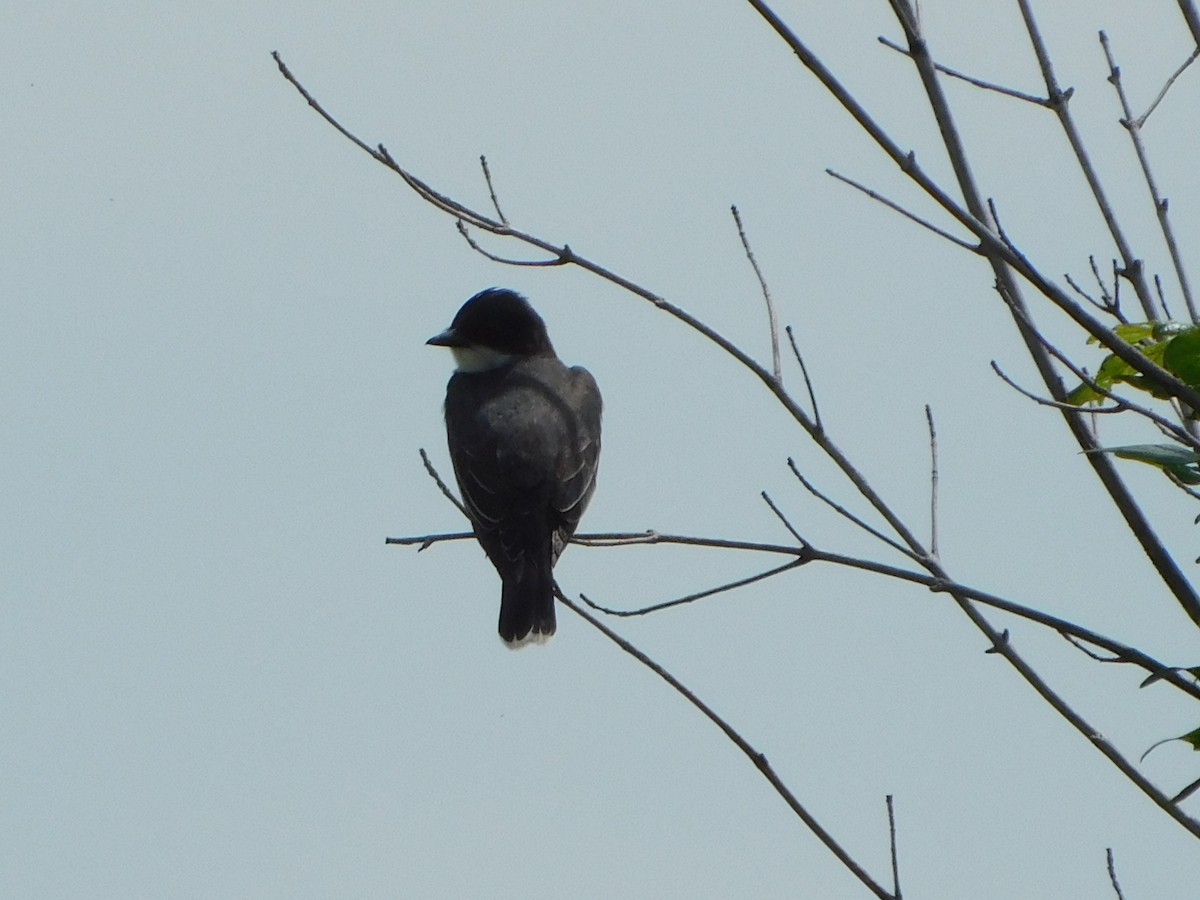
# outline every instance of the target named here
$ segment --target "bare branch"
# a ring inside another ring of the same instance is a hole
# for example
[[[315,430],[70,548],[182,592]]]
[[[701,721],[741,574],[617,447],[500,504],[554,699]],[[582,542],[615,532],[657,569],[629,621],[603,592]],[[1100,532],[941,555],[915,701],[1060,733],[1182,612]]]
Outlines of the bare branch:
[[[1140,260],[1135,257],[1116,218],[1109,201],[1069,111],[1068,104],[1073,90],[1062,91],[1059,87],[1048,52],[1033,15],[1029,0],[1017,0],[1042,72],[1048,95],[1065,134],[1075,154],[1080,169],[1088,183],[1099,210],[1118,248],[1126,270],[1141,302],[1147,320],[1156,321],[1159,317],[1141,270]]]
[[[569,542],[576,545],[603,548],[661,544],[768,553],[793,557],[804,555],[803,547],[718,538],[665,534],[652,531],[642,532],[593,533],[575,534]],[[470,531],[411,536],[389,537],[385,539],[385,544],[406,545],[426,545],[475,537]]]
[[[819,822],[811,815],[774,771],[764,755],[751,746],[741,734],[666,669],[571,600],[555,582],[554,589],[557,599],[586,621],[619,647],[658,675],[715,724],[744,753],[812,833],[836,856],[841,863],[881,900],[892,900],[889,894],[877,884]],[[465,509],[447,489],[423,450],[421,454],[428,472],[442,489],[445,496],[465,515]],[[796,558],[778,571],[803,564],[807,558]],[[785,548],[786,552],[795,553],[795,548]],[[771,573],[767,573],[753,580],[768,577]],[[705,539],[693,539],[685,542],[699,542]]]
[[[489,260],[506,265],[518,267],[546,267],[559,266],[568,264],[569,260],[560,255],[546,260],[522,260],[498,256],[486,250],[472,238],[462,218],[456,220],[457,229],[461,235],[472,249]]]
[[[858,123],[897,164],[903,172],[944,209],[980,239],[982,249],[994,265],[1006,263],[1086,331],[1153,383],[1170,395],[1177,396],[1195,408],[1200,409],[1200,393],[1145,357],[1096,319],[1070,296],[1040,273],[1027,258],[1007,247],[986,221],[986,212],[970,174],[956,130],[948,116],[948,108],[936,82],[936,74],[922,39],[913,34],[910,45],[915,41],[923,48],[920,58],[915,60],[929,91],[935,92],[939,124],[944,139],[952,142],[949,148],[961,183],[970,186],[967,208],[958,203],[919,166],[913,153],[903,151],[867,112],[858,101],[763,0],[747,0]],[[1101,476],[1110,492],[1121,490],[1111,469]],[[904,21],[912,19],[903,0],[892,0],[893,7]],[[1128,517],[1134,515],[1128,501],[1115,500]],[[1200,600],[1193,593],[1194,618],[1200,622]],[[1139,275],[1132,263],[1125,267],[1131,280]],[[1177,593],[1183,591],[1182,583],[1172,579],[1172,587]],[[1011,280],[1011,274],[1004,270],[1000,275]],[[1147,547],[1147,552],[1157,559],[1153,550]]]
[[[992,220],[999,236],[1006,246],[1016,253],[1020,252],[1005,231],[999,216],[996,204],[993,198],[989,197],[987,200],[987,206]]]
[[[1147,407],[1119,395],[1097,383],[1083,369],[1072,362],[1070,358],[1041,332],[1031,328],[1041,345],[1051,356],[1069,369],[1074,375],[1095,392],[1116,404],[1116,409],[1098,408],[1088,408],[1089,415],[1125,411],[1132,412],[1154,423],[1164,434],[1200,452],[1200,439],[1187,430]],[[1041,405],[1062,409],[1078,410],[1080,408],[1064,402],[1040,398],[1022,388],[1006,376],[993,360],[992,366],[996,373],[1012,387]],[[1084,453],[1094,453],[1101,449],[1097,444],[1091,448],[1085,449]],[[1019,317],[1025,315],[1023,310],[1015,314]]]
[[[585,604],[599,612],[618,617],[636,617],[691,603],[709,597],[751,585],[810,562],[807,558],[798,558],[789,562],[762,572],[681,597],[637,608],[620,610],[599,605],[581,593],[580,597]]]
[[[376,151],[358,138],[343,126],[326,111],[294,76],[283,61],[278,51],[272,51],[271,55],[283,76],[301,95],[312,109],[316,111],[321,117],[344,137],[376,159],[380,158]]]
[[[1122,122],[1131,138],[1148,190],[1155,208],[1164,240],[1170,254],[1186,307],[1193,322],[1200,321],[1193,299],[1186,272],[1168,215],[1168,200],[1161,195],[1153,175],[1141,135],[1141,120],[1134,119],[1121,77],[1106,33],[1102,30],[1099,37],[1110,71],[1109,80],[1116,90],[1123,112]]]
[[[925,586],[932,590],[965,597],[1051,628],[1066,636],[1071,636],[1109,651],[1118,659],[1138,666],[1200,700],[1200,684],[1183,678],[1176,668],[1168,666],[1133,648],[1070,622],[936,575],[927,575],[872,561],[817,550],[800,537],[770,498],[764,494],[764,499],[801,543],[799,547],[717,538],[662,534],[652,531],[576,535],[571,542],[589,546],[625,546],[633,544],[670,544],[784,554],[795,558],[789,562],[743,582],[748,584],[812,561],[820,561],[862,570]],[[386,544],[409,545],[417,544],[421,550],[436,542],[470,539],[474,535],[468,532],[386,538]],[[465,509],[447,487],[422,448],[421,455],[427,472],[447,499],[466,517]]]
[[[736,205],[732,205],[731,210],[745,254],[753,269],[759,283],[765,302],[767,310],[772,354],[772,371],[776,381],[782,383],[781,362],[780,358],[778,324],[775,310],[770,291],[752,250],[745,232],[741,217]]]
[[[1124,896],[1122,892],[1116,876],[1113,850],[1111,847],[1106,849],[1107,867],[1111,885],[1118,900],[1124,900]]]
[[[794,475],[809,492],[826,504],[840,515],[877,539],[901,553],[919,563],[924,562],[923,557],[913,550],[888,536],[839,504],[821,491],[801,473],[793,458],[789,457],[787,463]]]
[[[1179,803],[1186,799],[1198,790],[1200,790],[1200,778],[1191,783],[1171,798],[1171,802],[1175,803]]]
[[[433,479],[439,489],[446,498],[451,501],[464,517],[469,518],[465,507],[462,503],[453,493],[441,478],[424,448],[419,448],[419,453],[426,471]]]
[[[1051,301],[1123,359],[1134,360],[1144,356],[1123,340],[1111,341],[1091,331],[1097,321],[1082,307],[1046,281],[1022,254],[1014,254],[983,221],[986,212],[955,123],[923,37],[913,29],[910,4],[905,0],[890,0],[904,33],[967,205],[966,216],[955,216],[979,236],[1009,304],[1023,306],[1010,266],[1035,285]],[[1038,694],[1162,809],[1195,836],[1200,836],[1200,824],[1180,811],[1076,711],[1055,692],[964,595],[953,594],[961,610]],[[1094,454],[1088,458],[1132,530],[1154,562],[1160,574],[1194,621],[1200,622],[1200,600],[1110,464],[1098,463],[1106,455]],[[1019,319],[1018,327],[1050,390],[1062,391],[1052,360]],[[1079,415],[1066,413],[1066,419],[1082,449],[1094,449],[1094,437]],[[852,114],[885,148],[895,146],[872,120]],[[1048,97],[1061,100],[1043,46],[1036,47],[1050,86]],[[797,53],[798,39],[768,11],[769,21]],[[930,181],[930,187],[922,186],[948,210],[958,210],[957,205]],[[1025,0],[1019,0],[1036,44],[1041,44]],[[832,91],[845,92],[839,83],[821,74],[817,75]],[[912,163],[901,168],[913,178],[918,171]],[[939,575],[942,569],[932,560],[925,567]],[[765,6],[758,0],[748,0],[758,10]],[[818,69],[804,57],[805,64],[816,73]],[[1143,368],[1130,362],[1140,373]]]
[[[1178,673],[1133,648],[1126,647],[1073,624],[982,592],[977,592],[937,576],[926,576],[882,564],[817,551],[811,547],[804,547],[804,559],[796,559],[779,570],[819,559],[923,584],[935,591],[951,593],[961,607],[967,597],[1057,628],[1116,653],[1194,696],[1200,696],[1200,687],[1181,678]],[[562,602],[661,675],[715,722],[749,756],[802,820],[850,870],[881,897],[888,897],[803,808],[768,766],[764,757],[749,749],[749,745],[700,701],[654,662],[574,604],[556,587],[556,593]],[[1191,833],[1200,836],[1200,824],[1183,813],[1175,804],[1196,787],[1187,789],[1173,800],[1169,800],[1149,782],[1101,735],[1094,731],[1038,679],[1033,684],[1051,704],[1091,737],[1093,743],[1158,805]],[[993,639],[993,648],[1011,659],[1015,657],[1006,632]],[[429,474],[442,486],[441,480],[430,463],[426,463]],[[444,491],[448,499],[458,504],[449,491]],[[788,552],[796,553],[795,548],[787,548]]]
[[[718,345],[762,381],[778,400],[910,548],[919,555],[925,552],[913,534],[880,497],[845,454],[817,427],[812,419],[767,371],[738,347],[704,323],[645,288],[592,261],[574,253],[568,245],[559,246],[496,221],[437,192],[400,167],[381,144],[376,153],[355,138],[355,143],[394,171],[427,202],[490,232],[513,238],[562,258],[648,301]],[[749,0],[868,132],[929,195],[980,238],[995,266],[999,258],[1007,261],[1090,334],[1163,390],[1200,409],[1200,394],[1152,362],[1090,316],[1082,307],[1041,276],[1023,256],[1015,255],[980,218],[962,208],[921,170],[912,154],[904,154],[848,93],[761,0]],[[1196,620],[1200,622],[1200,599],[1167,553],[1126,491],[1106,455],[1091,455],[1089,459],[1145,549],[1180,602]],[[1078,431],[1079,416],[1067,418],[1083,448],[1089,449],[1090,431]],[[306,93],[275,54],[282,73],[307,97]],[[928,67],[927,54],[918,61]]]
[[[577,534],[571,539],[571,543],[584,546],[609,547],[663,544],[759,552],[798,557],[804,554],[806,545],[801,547],[718,538],[663,534],[653,531],[640,532],[601,533],[597,534]]]
[[[1048,99],[969,76],[963,73],[939,63],[935,65],[937,70],[951,77],[964,81],[982,89],[992,91],[1039,106],[1049,109],[1052,105]],[[906,56],[910,56],[910,51],[881,35],[878,39],[880,43]]]
[[[453,533],[442,533],[413,536],[385,537],[385,545],[418,545],[418,553],[437,543],[475,538],[473,532],[455,532]]]
[[[937,440],[935,425],[930,405],[926,404],[925,409],[929,435],[931,463],[930,476],[930,517],[931,537],[929,551],[931,557],[935,559],[939,558],[938,545],[938,499],[939,477]]]
[[[798,347],[793,328],[789,325],[784,328],[795,358],[801,370],[802,375],[810,401],[814,426],[816,431],[820,433],[824,431],[816,398],[815,391],[802,355]]]
[[[1119,280],[1117,273],[1117,264],[1115,260],[1112,261],[1113,275],[1113,293],[1109,292],[1106,284],[1100,275],[1094,255],[1089,255],[1089,263],[1094,277],[1101,292],[1102,297],[1106,307],[1110,307],[1115,315],[1123,321],[1128,321],[1120,311]]]
[[[1103,325],[1083,307],[1042,276],[1022,254],[1016,253],[985,224],[986,212],[953,117],[923,37],[907,29],[906,38],[966,202],[965,211],[915,165],[910,155],[902,158],[896,145],[853,99],[819,62],[809,62],[811,54],[769,10],[767,20],[864,128],[927,193],[978,236],[1011,308],[1025,310],[1013,269],[1092,336],[1155,385],[1163,386],[1158,373],[1149,376],[1149,368],[1141,364],[1147,357]],[[1088,453],[1088,461],[1162,579],[1193,622],[1200,624],[1200,595],[1164,545],[1106,454]],[[1066,399],[1053,362],[1027,324],[1028,315],[1016,325],[1042,378],[1054,399]],[[1057,87],[1050,62],[1026,0],[1018,0],[1048,86],[1048,96],[1064,105],[1066,97]],[[1097,450],[1095,436],[1083,415],[1063,411],[1064,418],[1082,451]],[[1139,297],[1146,295],[1139,262],[1129,257],[1124,272],[1139,289]],[[906,0],[890,0],[903,27],[910,21]],[[1181,392],[1173,387],[1163,391],[1192,405],[1193,389]],[[1064,107],[1058,113],[1069,135],[1079,139]],[[987,625],[965,609],[977,626],[986,631]],[[1010,658],[1019,671],[1025,672],[1029,667]],[[758,0],[747,0],[758,10],[765,6]]]
[[[1128,660],[1114,655],[1104,656],[1093,650],[1085,643],[1071,634],[1059,632],[1061,636],[1075,648],[1094,661],[1104,664],[1127,664]],[[1159,680],[1158,675],[1151,675],[1140,686],[1144,687],[1153,680]]]
[[[508,225],[508,220],[501,209],[497,197],[494,187],[488,163],[485,155],[480,155],[480,161],[481,167],[493,206],[501,223]]]
[[[1149,360],[1098,321],[1087,309],[1042,276],[1027,259],[999,236],[989,222],[965,162],[965,157],[918,29],[918,20],[905,0],[891,0],[909,41],[909,49],[926,86],[966,199],[965,207],[949,196],[917,164],[913,153],[903,153],[813,55],[804,48],[763,2],[750,1],[800,57],[909,176],[979,239],[981,249],[996,269],[998,279],[1010,280],[1008,296],[1018,298],[1009,265],[1070,317],[1151,382],[1195,408],[1200,408],[1200,394]],[[381,144],[375,152],[354,138],[357,145],[394,170],[426,201],[480,228],[527,243],[619,285],[678,318],[728,352],[768,386],[793,417],[836,464],[908,547],[907,553],[931,571],[930,588],[949,592],[967,615],[1036,691],[1133,781],[1191,832],[1198,834],[1197,824],[1172,806],[1096,732],[1036,675],[1011,646],[1006,634],[995,631],[969,601],[975,599],[949,582],[940,566],[921,549],[918,541],[839,449],[825,435],[767,371],[721,335],[657,295],[572,252],[567,245],[558,246],[494,220],[440,194],[398,166]],[[1193,613],[1187,602],[1196,596],[1171,577],[1178,569],[1165,568],[1156,553],[1157,541],[1110,468],[1094,464],[1133,529],[1186,609]],[[1140,261],[1127,257],[1123,274],[1137,287],[1143,280]],[[1062,104],[1066,99],[1056,88],[1049,91],[1050,100]],[[1077,430],[1077,437],[1086,448],[1091,432]],[[1070,413],[1068,421],[1076,424],[1081,417]],[[295,83],[280,61],[281,72]],[[309,103],[324,114],[301,88]]]
[[[792,556],[792,560],[746,582],[752,582],[810,562],[822,562],[876,574],[925,587],[934,592],[964,596],[982,604],[1052,629],[1097,661],[1136,665],[1152,675],[1152,680],[1162,680],[1200,701],[1200,684],[1180,674],[1179,667],[1167,665],[1130,646],[1074,623],[959,582],[874,561],[820,550],[810,545],[795,547],[716,538],[658,534],[654,532],[617,533],[576,535],[571,543],[596,547],[613,547],[640,544],[669,544],[762,552]],[[386,538],[386,544],[427,546],[437,542],[473,539],[471,532],[450,533]],[[1087,649],[1084,644],[1102,648],[1110,653],[1112,657],[1102,657]],[[623,614],[613,610],[602,610],[617,615]],[[654,610],[647,609],[636,613],[643,614]]]
[[[571,600],[556,587],[556,595],[560,601],[628,654],[655,673],[711,721],[738,747],[808,828],[865,887],[881,900],[892,900],[891,896],[871,878],[833,837],[807,810],[777,775],[765,756],[754,748],[741,734],[666,669]]]
[[[890,851],[893,879],[893,894],[894,900],[902,900],[902,895],[899,877],[897,843],[893,796],[889,794],[885,797],[888,815],[890,843]]]
[[[762,491],[761,496],[778,519],[782,522],[785,527],[799,543],[802,548],[808,546],[808,542],[800,535],[798,531],[773,501],[766,491]]]
[[[1064,278],[1068,284],[1079,296],[1092,305],[1101,312],[1116,315],[1120,312],[1103,301],[1097,300],[1093,297],[1079,285],[1069,273],[1064,273]]]
[[[1150,116],[1165,97],[1168,91],[1187,68],[1193,64],[1200,55],[1200,47],[1198,45],[1180,66],[1167,80],[1163,87],[1144,113],[1135,120],[1137,127],[1142,127]]]
[[[876,574],[923,586],[936,593],[945,593],[957,599],[964,598],[1035,623],[1109,651],[1121,661],[1138,667],[1164,681],[1191,697],[1200,700],[1200,684],[1179,674],[1178,667],[1168,665],[1133,647],[1069,621],[960,582],[871,560],[834,553],[810,546],[805,552],[812,562],[822,562]],[[1200,834],[1200,823],[1194,823],[1198,828],[1194,833]]]
[[[1163,289],[1161,276],[1156,272],[1153,278],[1157,297],[1167,319],[1171,321],[1172,317]]]
[[[1195,42],[1200,46],[1200,16],[1194,3],[1193,0],[1178,0],[1178,4]]]
[[[925,219],[906,209],[899,204],[858,182],[827,167],[826,173],[836,179],[856,189],[921,226],[931,231],[946,240],[960,247],[973,253],[980,253],[979,245],[968,242],[944,230]]]
[[[1027,398],[1040,405],[1052,408],[1077,411],[1079,406],[1042,397],[1023,387],[1005,373],[994,359],[990,364],[995,374],[1009,386]],[[1117,402],[1113,407],[1100,408],[1092,406],[1088,407],[1087,412],[1092,415],[1105,414],[1110,414],[1128,411],[1129,407],[1123,404],[1119,398],[1115,398]],[[1104,391],[1095,382],[1085,378],[1086,383],[1095,390]]]

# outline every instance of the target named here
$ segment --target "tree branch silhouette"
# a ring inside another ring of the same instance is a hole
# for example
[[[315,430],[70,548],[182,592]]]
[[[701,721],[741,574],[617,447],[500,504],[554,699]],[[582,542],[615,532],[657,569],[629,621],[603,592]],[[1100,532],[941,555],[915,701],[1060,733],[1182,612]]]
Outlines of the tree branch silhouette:
[[[829,174],[988,264],[998,293],[1046,391],[1022,388],[993,362],[997,375],[1031,401],[1058,412],[1131,533],[1151,561],[1170,596],[1195,625],[1200,625],[1200,598],[1098,441],[1095,413],[1139,415],[1180,445],[1199,448],[1191,411],[1200,409],[1200,391],[1126,336],[1128,321],[1120,306],[1120,282],[1132,287],[1147,322],[1161,323],[1170,318],[1160,279],[1152,292],[1145,265],[1121,225],[1071,113],[1072,88],[1062,89],[1028,0],[1017,1],[1046,91],[1044,99],[967,75],[935,62],[910,0],[888,0],[904,37],[904,45],[880,38],[885,45],[905,55],[915,68],[954,175],[954,188],[940,184],[876,122],[866,107],[764,1],[746,1],[904,175],[973,238],[965,239],[829,168]],[[576,536],[572,542],[597,548],[672,544],[787,556],[786,562],[682,596],[620,608],[560,593],[558,599],[661,678],[711,720],[749,758],[801,820],[868,889],[878,897],[900,897],[893,800],[888,796],[893,892],[882,889],[805,810],[758,751],[671,674],[583,608],[618,617],[658,614],[770,579],[781,584],[786,573],[819,563],[852,569],[946,594],[987,640],[988,652],[1001,656],[1038,695],[1179,826],[1200,839],[1200,823],[1178,806],[1200,781],[1171,796],[1155,785],[1041,676],[1016,647],[1014,637],[984,614],[1001,613],[1053,630],[1097,662],[1131,665],[1198,701],[1200,687],[1183,666],[1169,665],[1130,645],[1077,624],[954,579],[938,556],[938,440],[930,407],[925,407],[930,445],[929,546],[872,484],[863,467],[837,445],[817,411],[816,391],[790,325],[785,330],[804,379],[808,410],[784,387],[776,311],[769,286],[752,251],[737,206],[731,207],[741,242],[766,304],[771,344],[769,367],[685,309],[563,243],[515,227],[503,212],[486,158],[479,160],[494,213],[472,208],[437,190],[398,163],[382,144],[372,147],[345,128],[316,101],[275,53],[280,72],[323,119],[377,162],[393,171],[424,201],[449,215],[471,249],[498,264],[534,267],[574,266],[613,284],[680,321],[749,371],[854,490],[861,512],[835,500],[788,459],[792,472],[807,491],[912,567],[820,549],[804,538],[765,491],[762,497],[796,543],[792,545],[636,531]],[[946,75],[1054,112],[1117,251],[1111,289],[1101,277],[1094,256],[1089,259],[1101,299],[1092,298],[1068,274],[1066,291],[1044,274],[1000,225],[996,203],[979,185],[940,78]],[[1172,419],[1098,382],[1045,337],[1031,311],[1026,291],[1067,316],[1086,336],[1129,367],[1156,399],[1173,403]],[[1125,126],[1134,143],[1189,314],[1197,319],[1184,266],[1167,215],[1167,203],[1150,171],[1138,130],[1195,55],[1174,73],[1142,118],[1134,119],[1107,37],[1101,36]],[[1071,401],[1061,379],[1064,369],[1114,405],[1084,411]],[[389,538],[386,542],[419,547],[470,538],[468,531]],[[484,247],[471,231],[521,246],[514,257]],[[1200,27],[1192,0],[1178,0],[1186,22],[1200,44]],[[446,496],[462,508],[422,450],[426,468]],[[1120,893],[1110,855],[1109,870],[1114,889]],[[527,250],[543,258],[520,259]]]

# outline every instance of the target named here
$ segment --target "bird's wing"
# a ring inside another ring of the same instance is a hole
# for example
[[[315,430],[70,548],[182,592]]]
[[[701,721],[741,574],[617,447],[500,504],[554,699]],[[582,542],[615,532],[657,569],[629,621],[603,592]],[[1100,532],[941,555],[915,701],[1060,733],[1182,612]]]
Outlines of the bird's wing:
[[[571,379],[566,399],[571,414],[567,423],[569,438],[569,451],[560,456],[553,502],[554,511],[557,515],[555,549],[556,558],[575,530],[595,488],[601,442],[601,424],[602,402],[599,390],[594,379],[586,369],[576,367],[570,370]]]

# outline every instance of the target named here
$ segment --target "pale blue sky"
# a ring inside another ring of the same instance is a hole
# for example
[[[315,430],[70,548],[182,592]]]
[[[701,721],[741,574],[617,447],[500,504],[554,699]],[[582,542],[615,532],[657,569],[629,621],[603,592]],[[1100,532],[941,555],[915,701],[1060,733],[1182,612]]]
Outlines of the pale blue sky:
[[[693,3],[124,4],[8,2],[0,13],[0,203],[0,454],[5,470],[0,539],[0,897],[856,898],[866,895],[723,736],[652,676],[565,610],[554,642],[513,655],[494,635],[499,583],[476,545],[386,548],[383,538],[463,527],[420,468],[419,446],[449,475],[440,410],[451,359],[424,344],[477,289],[496,283],[522,290],[546,318],[559,354],[594,371],[606,398],[605,456],[584,531],[651,529],[778,542],[788,538],[758,497],[765,488],[820,547],[879,556],[880,551],[809,497],[785,469],[789,454],[843,503],[854,497],[749,375],[671,319],[579,270],[502,268],[470,252],[447,220],[323,123],[274,69],[272,49],[344,124],[459,200],[487,203],[477,158],[485,152],[510,220],[614,268],[698,315],[767,361],[763,306],[727,209],[738,203],[784,322],[797,326],[832,434],[904,516],[925,528],[928,460],[923,404],[932,404],[940,429],[943,563],[959,579],[1038,605],[1185,665],[1200,657],[1195,631],[1161,591],[1054,415],[1017,396],[987,368],[993,357],[1027,385],[1034,381],[984,266],[828,178],[831,166],[935,215],[745,4]],[[1191,898],[1200,879],[1200,848],[1038,700],[946,599],[859,574],[810,567],[739,593],[615,626],[692,686],[764,753],[804,803],[880,881],[889,881],[884,794],[896,795],[904,894],[913,898],[1109,897],[1103,850],[1111,845],[1129,900]],[[1166,271],[1095,35],[1108,27],[1139,108],[1189,50],[1176,4],[1044,1],[1034,4],[1094,155],[1143,255]],[[951,85],[980,178],[1016,240],[1056,279],[1112,252],[1050,113]],[[947,172],[910,66],[874,38],[900,35],[884,1],[785,4],[777,9],[933,174]],[[1088,662],[1056,637],[994,616],[1057,686],[1129,755],[1196,724],[1194,707],[1162,686],[1137,691],[1138,673]],[[760,560],[723,553],[644,548],[568,551],[557,571],[565,588],[615,606],[637,606],[756,571]],[[1014,4],[923,2],[931,43],[947,62],[1036,93],[1041,85]],[[1200,72],[1188,72],[1145,132],[1187,256],[1200,240],[1195,142]],[[1200,553],[1193,507],[1148,470],[1124,469],[1185,563]],[[1145,771],[1168,790],[1196,778],[1196,755],[1173,745],[1150,756]],[[1062,345],[1095,365],[1075,331],[1044,315]],[[1132,423],[1113,423],[1112,443],[1154,439]]]

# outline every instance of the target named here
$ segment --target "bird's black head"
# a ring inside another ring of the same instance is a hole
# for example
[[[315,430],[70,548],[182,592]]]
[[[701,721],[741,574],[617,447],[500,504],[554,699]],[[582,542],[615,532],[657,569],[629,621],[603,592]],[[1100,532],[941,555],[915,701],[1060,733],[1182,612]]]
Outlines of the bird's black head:
[[[524,297],[509,289],[489,288],[473,296],[462,306],[448,329],[428,340],[429,344],[453,349],[460,371],[483,371],[520,358],[554,353],[544,322]]]

